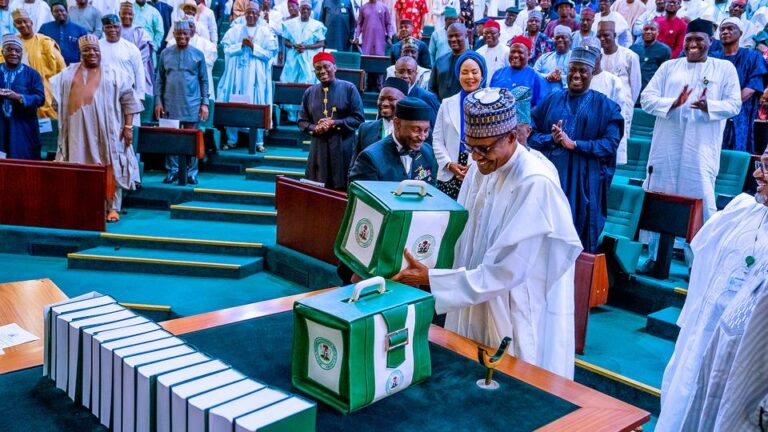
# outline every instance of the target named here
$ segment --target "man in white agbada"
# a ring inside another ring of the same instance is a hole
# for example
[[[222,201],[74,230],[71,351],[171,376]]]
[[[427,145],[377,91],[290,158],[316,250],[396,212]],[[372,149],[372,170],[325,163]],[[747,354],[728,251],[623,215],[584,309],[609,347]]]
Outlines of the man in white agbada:
[[[726,120],[738,114],[741,108],[741,91],[735,67],[728,61],[707,57],[714,28],[711,22],[698,19],[688,23],[684,42],[685,58],[673,59],[662,64],[640,96],[643,111],[656,117],[647,167],[653,167],[653,173],[646,178],[644,185],[645,190],[662,192],[703,199],[705,221],[716,212],[714,185],[719,168],[723,132]],[[649,247],[649,261],[640,267],[643,272],[651,271],[654,265],[658,246],[658,235],[652,235]]]
[[[753,173],[758,184],[757,195],[740,194],[722,211],[714,215],[701,229],[691,243],[694,257],[687,298],[677,323],[681,328],[673,355],[665,371],[662,386],[661,413],[656,427],[656,431],[735,431],[758,430],[756,412],[760,400],[768,394],[768,345],[766,341],[768,330],[768,287],[766,281],[768,266],[768,188],[764,167],[768,162],[768,154],[762,154],[762,166]]]
[[[631,50],[617,44],[615,22],[604,20],[598,24],[597,37],[600,41],[603,54],[600,61],[602,69],[615,75],[622,81],[622,90],[626,93],[623,98],[614,101],[620,104],[625,122],[625,133],[617,151],[616,164],[627,164],[627,137],[630,131],[634,108],[642,87],[642,76],[640,65],[639,56]]]
[[[105,15],[102,19],[104,37],[99,41],[101,56],[101,63],[105,65],[109,65],[122,70],[128,82],[132,87],[139,103],[144,100],[147,92],[146,86],[145,65],[140,51],[134,44],[121,37],[122,25],[120,19],[116,14]],[[139,125],[140,120],[137,115],[134,121],[134,125]]]
[[[254,2],[249,2],[245,15],[246,25],[236,25],[228,30],[224,36],[221,43],[225,53],[225,70],[218,85],[218,101],[227,102],[240,102],[253,104],[272,105],[272,74],[271,70],[273,61],[277,56],[278,48],[278,42],[276,36],[265,22],[259,19],[259,5]],[[229,145],[237,142],[237,128],[227,128],[228,141]],[[261,152],[265,151],[263,144],[263,130],[257,130],[257,150]]]
[[[486,60],[487,73],[487,77],[492,77],[496,71],[505,67],[509,67],[509,46],[500,42],[500,25],[496,21],[490,20],[483,25],[483,30],[485,45],[477,49],[477,53],[481,55]],[[487,83],[490,83],[491,79],[486,79]]]
[[[282,22],[282,29],[280,33],[284,40],[284,44],[286,49],[284,65],[280,81],[284,82],[316,84],[318,82],[313,69],[312,59],[320,50],[324,46],[325,36],[327,29],[321,22],[311,18],[312,8],[309,0],[300,0],[299,16]],[[296,121],[298,106],[285,106],[290,121]]]
[[[592,30],[596,35],[598,31],[598,26],[601,21],[611,21],[615,23],[616,42],[620,45],[626,47],[631,46],[633,41],[630,27],[625,18],[617,12],[611,10],[611,4],[610,0],[598,0],[598,8],[600,13],[595,15],[592,26]]]
[[[213,67],[218,57],[218,51],[216,45],[196,34],[196,29],[197,23],[194,18],[188,17],[184,20],[188,22],[190,34],[189,46],[196,48],[202,52],[205,58],[209,85],[209,98],[215,99],[215,93],[213,85],[212,72]],[[170,47],[176,45],[175,37],[168,45]]]
[[[445,327],[480,343],[497,346],[506,335],[513,338],[509,354],[563,376],[572,379],[574,371],[574,262],[583,248],[573,225],[569,204],[560,186],[556,173],[517,141],[515,100],[508,89],[489,88],[480,90],[467,96],[464,103],[466,142],[475,163],[471,164],[457,200],[469,211],[469,220],[457,244],[453,270],[429,270],[405,251],[408,267],[392,279],[415,286],[430,286],[436,301],[436,313],[447,313]]]
[[[81,53],[81,62],[72,64],[51,79],[51,90],[58,105],[59,133],[56,160],[68,162],[88,164],[111,165],[116,183],[115,195],[108,203],[107,222],[119,221],[123,189],[133,190],[140,181],[138,163],[132,147],[132,122],[134,115],[141,112],[143,108],[132,88],[133,79],[125,74],[120,68],[101,63],[99,40],[89,33],[78,40]]]
[[[12,12],[17,9],[21,9],[27,12],[33,24],[34,30],[37,33],[42,25],[43,24],[54,20],[49,4],[44,0],[14,0],[7,9]]]
[[[597,54],[597,58],[593,73],[590,89],[601,93],[620,105],[622,116],[625,122],[624,130],[629,132],[634,111],[634,104],[631,99],[631,91],[627,88],[621,79],[609,71],[603,70],[601,65],[602,59],[601,43],[596,37],[587,37],[582,40],[582,46],[588,47]],[[627,139],[628,133],[623,133],[617,152],[617,164],[626,164],[627,160]]]

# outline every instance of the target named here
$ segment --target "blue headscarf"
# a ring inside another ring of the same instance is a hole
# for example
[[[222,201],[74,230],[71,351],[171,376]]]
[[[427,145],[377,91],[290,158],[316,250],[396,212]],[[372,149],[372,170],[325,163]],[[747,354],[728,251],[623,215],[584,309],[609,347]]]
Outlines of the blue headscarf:
[[[487,79],[487,67],[484,59],[481,55],[474,51],[468,50],[458,58],[455,64],[454,73],[457,80],[459,79],[461,66],[465,61],[470,59],[475,61],[480,66],[482,77],[481,82],[478,89],[485,87]],[[462,88],[460,91],[460,144],[460,154],[466,151],[464,134],[464,101],[468,93]]]

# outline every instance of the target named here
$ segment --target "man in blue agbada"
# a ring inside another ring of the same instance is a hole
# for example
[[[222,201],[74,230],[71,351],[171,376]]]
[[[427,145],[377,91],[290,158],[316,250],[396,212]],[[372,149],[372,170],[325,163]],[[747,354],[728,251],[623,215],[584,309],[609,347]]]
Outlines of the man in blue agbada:
[[[569,201],[575,226],[585,251],[593,253],[597,250],[598,240],[603,228],[607,214],[606,197],[615,170],[617,149],[624,131],[624,122],[619,105],[600,93],[589,89],[597,56],[596,52],[579,46],[572,51],[567,76],[567,89],[551,93],[532,112],[532,134],[528,142],[531,147],[542,152],[557,168],[563,190]]]
[[[738,115],[727,120],[723,136],[722,149],[745,151],[753,154],[759,151],[755,149],[754,130],[754,121],[757,117],[760,98],[765,88],[764,81],[768,71],[764,57],[756,50],[739,47],[742,34],[742,23],[739,18],[731,17],[722,21],[720,28],[720,40],[723,45],[723,54],[715,57],[730,61],[735,67],[738,75],[741,92],[742,106]]]
[[[38,123],[37,110],[45,101],[45,97],[42,79],[39,73],[30,67],[21,63],[23,52],[23,43],[17,34],[5,34],[2,39],[2,52],[5,62],[0,65],[0,152],[9,158],[36,160],[40,159],[41,146]]]

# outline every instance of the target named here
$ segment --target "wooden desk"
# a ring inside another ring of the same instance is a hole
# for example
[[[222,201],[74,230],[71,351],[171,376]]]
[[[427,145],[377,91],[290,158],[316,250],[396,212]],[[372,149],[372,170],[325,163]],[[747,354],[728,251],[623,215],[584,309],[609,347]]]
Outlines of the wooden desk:
[[[187,184],[188,172],[187,160],[186,157],[195,157],[201,160],[205,155],[203,132],[198,129],[185,129],[165,128],[150,126],[143,126],[139,128],[137,151],[139,153],[143,153],[184,156],[179,158],[179,165],[178,184],[182,186]]]
[[[278,176],[276,182],[277,236],[277,243],[307,255],[335,265],[339,262],[334,253],[334,244],[347,204],[346,193],[315,186],[286,177]]]
[[[677,195],[646,191],[639,224],[639,228],[660,234],[659,247],[653,277],[660,279],[668,279],[675,237],[684,237],[689,243],[703,224],[703,200]]]
[[[43,342],[43,306],[62,301],[68,298],[50,279],[33,280],[0,284],[0,326],[12,323],[16,323],[25,330],[35,334],[39,339],[35,341],[4,349],[5,354],[0,356],[0,374],[11,372],[36,366],[42,364],[44,347]]]
[[[582,355],[584,351],[588,319],[590,308],[607,303],[608,287],[607,261],[604,254],[590,254],[583,251],[575,262],[574,303],[575,327],[575,353]]]
[[[650,420],[650,413],[582,385],[510,356],[505,356],[498,368],[498,373],[503,373],[579,406],[577,410],[539,429],[539,431],[586,431],[590,432],[609,431],[630,431]],[[323,290],[266,301],[163,322],[162,326],[171,333],[179,335],[278,313],[289,311],[296,300],[318,294]],[[445,348],[470,359],[477,359],[477,343],[445,329],[431,325],[429,337],[430,341]]]
[[[234,103],[216,102],[215,107],[216,115],[213,120],[214,126],[219,127],[229,127],[248,128],[249,132],[249,147],[248,154],[256,154],[257,135],[256,135],[257,129],[263,129],[267,130],[271,128],[271,105],[259,105],[240,103]]]
[[[111,166],[77,164],[60,162],[1,159],[0,164],[0,224],[98,231],[105,231],[105,202],[114,196],[114,176]]]

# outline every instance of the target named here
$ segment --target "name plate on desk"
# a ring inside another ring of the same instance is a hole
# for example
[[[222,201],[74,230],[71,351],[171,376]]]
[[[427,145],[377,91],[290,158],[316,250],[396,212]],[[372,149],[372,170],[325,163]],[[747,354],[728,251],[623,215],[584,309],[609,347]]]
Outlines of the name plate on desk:
[[[160,120],[159,118],[159,127],[164,128],[180,129],[180,121],[178,120],[161,118]]]

